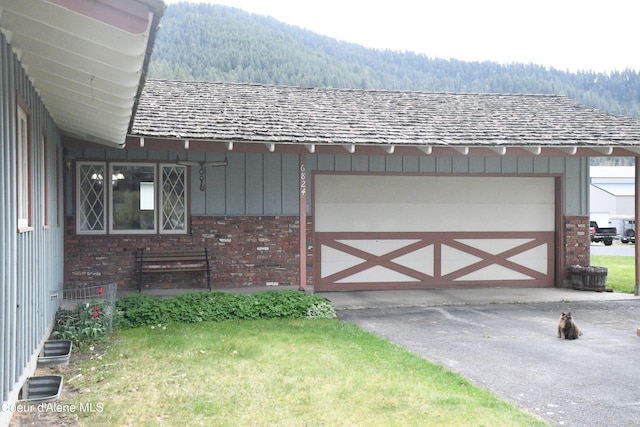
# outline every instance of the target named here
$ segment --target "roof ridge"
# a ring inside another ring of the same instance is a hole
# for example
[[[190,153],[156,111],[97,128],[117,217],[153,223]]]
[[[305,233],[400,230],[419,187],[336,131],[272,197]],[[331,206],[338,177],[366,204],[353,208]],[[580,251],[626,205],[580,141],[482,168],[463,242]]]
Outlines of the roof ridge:
[[[365,89],[351,88],[329,87],[283,85],[268,83],[244,82],[200,81],[194,80],[188,81],[165,79],[147,79],[147,82],[159,82],[174,83],[194,85],[222,85],[235,86],[258,87],[324,91],[359,92],[369,93],[414,94],[433,94],[459,96],[489,96],[493,97],[497,96],[516,97],[546,97],[571,99],[565,95],[557,94],[531,93],[502,93],[480,92],[458,92],[438,91],[416,90],[382,89]]]

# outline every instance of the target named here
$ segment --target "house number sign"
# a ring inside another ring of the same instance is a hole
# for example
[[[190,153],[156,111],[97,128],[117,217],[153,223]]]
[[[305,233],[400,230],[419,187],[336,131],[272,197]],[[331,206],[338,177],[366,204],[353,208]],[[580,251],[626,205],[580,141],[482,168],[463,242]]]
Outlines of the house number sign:
[[[300,193],[302,196],[306,195],[306,169],[303,163],[300,167]]]

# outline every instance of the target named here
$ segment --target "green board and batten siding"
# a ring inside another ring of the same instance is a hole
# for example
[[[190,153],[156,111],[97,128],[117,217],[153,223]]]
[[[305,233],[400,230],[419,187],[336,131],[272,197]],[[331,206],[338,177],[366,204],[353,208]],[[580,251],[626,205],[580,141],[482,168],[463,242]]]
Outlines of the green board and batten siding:
[[[299,175],[299,156],[295,154],[267,153],[246,153],[229,151],[227,155],[229,163],[226,167],[206,167],[205,191],[200,191],[200,178],[198,167],[190,167],[190,205],[192,215],[264,216],[299,215],[298,179]],[[566,215],[588,215],[588,157],[475,157],[393,156],[377,156],[350,154],[345,151],[345,155],[315,154],[306,154],[308,177],[315,171],[370,172],[444,174],[564,174],[565,193],[564,198]],[[132,161],[175,161],[177,155],[175,151],[167,152],[103,149],[76,149],[70,152],[76,159],[92,159]],[[198,161],[224,160],[224,153],[216,152],[205,153],[192,151],[185,156],[184,152],[180,153],[180,158]],[[312,216],[312,185],[307,185],[307,214]]]

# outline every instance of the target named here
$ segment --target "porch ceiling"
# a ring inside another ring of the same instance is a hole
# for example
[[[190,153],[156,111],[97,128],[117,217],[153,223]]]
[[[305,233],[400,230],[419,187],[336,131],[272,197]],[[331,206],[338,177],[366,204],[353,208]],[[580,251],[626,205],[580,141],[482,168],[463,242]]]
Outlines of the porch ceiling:
[[[63,133],[94,142],[119,146],[124,144],[144,80],[158,22],[166,6],[159,0],[0,0],[0,30],[5,36],[53,118]]]

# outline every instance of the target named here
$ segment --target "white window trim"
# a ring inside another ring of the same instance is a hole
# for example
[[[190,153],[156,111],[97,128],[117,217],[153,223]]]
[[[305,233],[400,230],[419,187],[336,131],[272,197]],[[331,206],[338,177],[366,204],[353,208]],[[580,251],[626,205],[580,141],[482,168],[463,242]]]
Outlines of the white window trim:
[[[49,202],[49,174],[50,170],[48,154],[49,146],[46,132],[43,131],[42,136],[42,150],[40,158],[41,160],[42,182],[42,224],[43,228],[48,228],[50,220],[49,215],[50,211]]]
[[[32,149],[29,113],[18,102],[17,109],[16,150],[16,177],[17,227],[19,232],[24,232],[33,230],[33,196],[32,187],[33,181]],[[21,131],[24,122],[24,132]]]

